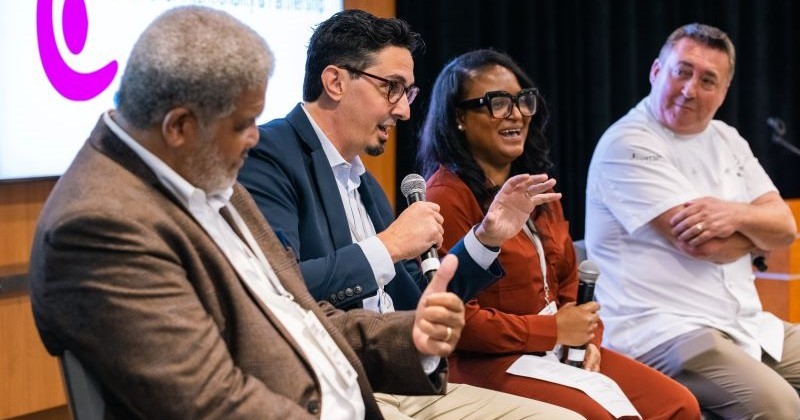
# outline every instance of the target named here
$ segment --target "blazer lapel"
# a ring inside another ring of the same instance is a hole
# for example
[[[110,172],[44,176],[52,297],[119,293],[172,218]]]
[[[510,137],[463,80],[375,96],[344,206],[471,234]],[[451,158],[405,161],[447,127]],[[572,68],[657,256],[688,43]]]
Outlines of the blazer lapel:
[[[371,218],[376,234],[384,231],[387,227],[382,215],[378,208],[377,201],[373,194],[371,186],[369,184],[369,179],[363,175],[361,177],[361,184],[358,189],[360,196],[370,218]]]
[[[234,187],[234,192],[230,201],[240,214],[267,258],[273,270],[277,274],[284,271],[292,264],[296,265],[292,252],[283,247],[281,243],[268,226],[267,222],[254,204],[248,201],[249,195],[243,187],[237,183]],[[239,276],[237,271],[237,278],[249,293],[250,297],[303,361],[309,370],[314,371],[312,367],[298,344],[280,321],[250,287]],[[308,294],[301,277],[300,286],[295,282],[287,281],[279,275],[281,283],[288,292],[295,296],[303,292]],[[253,217],[258,220],[252,222]]]
[[[293,256],[290,251],[283,247],[270,228],[260,211],[244,188],[237,183],[234,188],[234,192],[230,202],[239,212],[272,265],[282,284],[297,300],[299,304],[307,309],[316,308],[318,317],[324,318],[312,297],[309,295]],[[101,119],[95,128],[89,140],[90,145],[99,152],[105,154],[160,191],[193,220],[189,212],[171,192],[163,186],[156,176],[138,155],[111,132]],[[282,337],[286,340],[315,379],[314,369],[298,344],[280,321],[257,295],[250,289],[220,250],[218,256],[212,257],[227,262],[233,275],[224,281],[238,282],[244,287],[253,303],[257,306]],[[361,378],[367,378],[355,354],[347,345],[343,338],[334,331],[336,341],[356,368]],[[324,321],[330,332],[332,329],[329,322]],[[362,386],[369,390],[369,385],[362,382]],[[199,224],[197,225],[207,235]]]
[[[303,143],[310,152],[311,169],[320,204],[324,212],[333,243],[336,249],[349,245],[353,243],[349,227],[346,222],[347,218],[332,169],[318,137],[301,106],[297,105],[287,116],[287,120],[294,128]]]
[[[183,211],[188,214],[188,210],[181,203],[168,189],[164,187],[155,175],[136,153],[115,136],[101,120],[95,129],[90,141],[94,148],[116,161],[136,175],[157,188],[168,197]],[[295,351],[299,354],[306,364],[309,370],[314,370],[308,363],[299,347],[276,317],[247,285],[241,278],[236,270],[231,265],[231,270],[235,273],[236,277],[234,281],[238,281],[245,287],[254,303],[258,306],[283,337],[287,340]],[[231,200],[235,207],[240,208],[234,201],[241,202],[243,188],[237,184],[234,195]],[[284,252],[276,237],[277,248],[264,251],[272,253],[278,249]],[[221,251],[219,257],[230,263]],[[289,290],[294,294],[297,290]],[[205,230],[198,224],[199,229]],[[262,244],[266,241],[258,241]]]
[[[244,188],[238,182],[235,187],[231,202],[237,209],[264,253],[283,287],[294,296],[295,302],[305,309],[314,312],[317,317],[337,344],[348,360],[358,373],[361,389],[370,389],[366,374],[357,355],[337,329],[330,323],[318,304],[309,293],[292,251],[283,247],[258,208]],[[313,368],[298,345],[289,334],[260,300],[256,299],[262,309],[300,356],[309,369]]]

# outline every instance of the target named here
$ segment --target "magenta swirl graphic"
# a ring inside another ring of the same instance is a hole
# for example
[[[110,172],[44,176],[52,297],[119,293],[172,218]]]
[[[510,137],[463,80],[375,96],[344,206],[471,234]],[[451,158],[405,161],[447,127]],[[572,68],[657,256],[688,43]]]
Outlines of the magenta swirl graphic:
[[[113,80],[118,69],[118,63],[114,60],[97,70],[85,73],[74,70],[64,60],[56,43],[53,21],[53,0],[37,0],[37,28],[38,44],[41,62],[46,75],[53,87],[65,98],[76,101],[84,101],[94,98],[105,90]],[[65,0],[62,15],[62,28],[66,45],[73,54],[80,54],[85,46],[88,33],[88,14],[84,0]]]

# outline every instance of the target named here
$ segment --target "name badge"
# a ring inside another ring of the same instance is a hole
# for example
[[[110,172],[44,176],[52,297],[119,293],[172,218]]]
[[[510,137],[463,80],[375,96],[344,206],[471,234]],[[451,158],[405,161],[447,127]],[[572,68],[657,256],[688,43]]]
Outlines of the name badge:
[[[381,286],[378,291],[379,301],[379,307],[380,313],[390,313],[395,311],[392,298],[388,293],[386,293],[383,286]]]
[[[557,311],[557,309],[556,305],[554,301],[550,301],[538,314],[539,315],[555,315]]]

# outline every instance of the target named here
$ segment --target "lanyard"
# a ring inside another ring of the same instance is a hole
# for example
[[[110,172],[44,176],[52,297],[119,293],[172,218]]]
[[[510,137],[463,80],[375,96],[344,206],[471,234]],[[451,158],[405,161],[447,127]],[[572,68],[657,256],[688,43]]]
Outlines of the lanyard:
[[[543,246],[540,238],[539,237],[538,230],[532,220],[528,219],[526,223],[523,227],[523,229],[536,248],[539,259],[540,269],[543,279],[545,295],[545,301],[548,306],[551,302],[550,297],[550,290],[547,277],[547,266]]]

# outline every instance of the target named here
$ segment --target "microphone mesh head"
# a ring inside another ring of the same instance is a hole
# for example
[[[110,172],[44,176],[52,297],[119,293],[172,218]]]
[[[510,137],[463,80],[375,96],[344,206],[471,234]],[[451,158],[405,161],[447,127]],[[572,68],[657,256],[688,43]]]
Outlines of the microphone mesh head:
[[[578,275],[581,280],[585,282],[592,283],[596,282],[600,274],[599,267],[593,262],[589,260],[585,260],[581,262],[578,268]]]
[[[779,136],[783,136],[786,131],[786,127],[784,122],[782,119],[775,117],[768,117],[767,122],[768,126],[773,130],[775,134]]]
[[[411,193],[419,193],[425,195],[426,186],[425,181],[423,177],[417,174],[412,173],[404,177],[401,183],[401,192],[407,199]]]

